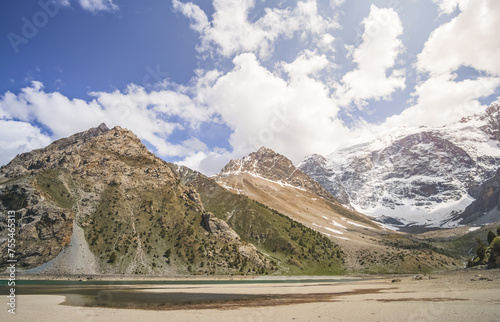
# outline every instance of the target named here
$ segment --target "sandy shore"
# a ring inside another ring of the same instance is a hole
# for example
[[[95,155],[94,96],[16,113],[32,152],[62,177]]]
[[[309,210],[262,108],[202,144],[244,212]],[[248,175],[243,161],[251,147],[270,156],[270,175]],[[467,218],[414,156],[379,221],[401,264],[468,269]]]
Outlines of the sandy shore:
[[[193,305],[169,310],[125,309],[73,306],[67,297],[59,295],[17,295],[17,314],[13,317],[4,306],[2,321],[148,321],[312,321],[498,321],[500,314],[500,269],[488,271],[462,271],[423,277],[420,281],[409,277],[392,277],[383,279],[341,282],[286,283],[192,285],[149,285],[139,292],[154,294],[238,294],[269,296],[275,300],[270,307],[269,302],[252,299],[225,305],[219,303],[200,306]],[[131,289],[140,287],[135,285]]]

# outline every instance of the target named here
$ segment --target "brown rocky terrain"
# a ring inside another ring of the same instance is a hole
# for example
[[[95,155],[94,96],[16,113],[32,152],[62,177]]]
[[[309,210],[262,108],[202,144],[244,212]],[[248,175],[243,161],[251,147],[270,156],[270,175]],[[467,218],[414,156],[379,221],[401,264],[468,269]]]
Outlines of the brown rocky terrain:
[[[56,141],[45,148],[19,155],[8,164],[0,169],[0,243],[2,251],[0,262],[4,266],[7,260],[6,245],[6,210],[16,210],[17,232],[16,258],[22,267],[33,268],[45,263],[42,269],[49,272],[56,266],[59,273],[76,273],[179,274],[200,272],[223,274],[243,270],[251,272],[273,270],[271,261],[239,239],[236,233],[218,219],[216,231],[201,226],[202,218],[209,218],[195,190],[179,183],[178,177],[169,164],[155,157],[131,131],[117,127],[110,129],[102,123],[99,127]],[[74,267],[84,256],[94,267]],[[70,247],[77,244],[83,247]]]

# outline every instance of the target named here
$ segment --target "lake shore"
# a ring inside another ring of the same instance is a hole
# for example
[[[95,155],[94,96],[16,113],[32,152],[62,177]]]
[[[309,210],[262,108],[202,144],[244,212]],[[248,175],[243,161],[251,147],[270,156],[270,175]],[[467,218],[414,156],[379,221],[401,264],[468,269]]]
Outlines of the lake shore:
[[[500,270],[467,270],[438,274],[430,276],[387,276],[383,278],[375,278],[334,281],[317,280],[304,282],[284,283],[274,283],[268,280],[264,283],[238,284],[208,284],[130,285],[127,292],[139,292],[141,297],[153,299],[169,295],[177,300],[202,298],[199,302],[195,300],[148,308],[130,308],[88,307],[76,305],[78,297],[53,294],[31,295],[22,295],[22,285],[18,286],[18,295],[16,301],[16,316],[8,314],[6,308],[2,315],[9,321],[67,321],[69,316],[76,321],[131,321],[135,320],[198,321],[374,321],[427,321],[431,320],[448,321],[496,321],[500,315]]]

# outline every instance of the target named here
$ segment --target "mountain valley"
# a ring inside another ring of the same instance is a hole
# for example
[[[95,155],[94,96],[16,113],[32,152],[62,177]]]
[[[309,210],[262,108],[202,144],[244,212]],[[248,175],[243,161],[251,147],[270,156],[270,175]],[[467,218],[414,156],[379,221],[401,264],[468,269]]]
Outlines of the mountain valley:
[[[185,167],[165,162],[151,153],[131,131],[117,127],[110,129],[102,125],[54,142],[47,147],[19,155],[0,169],[0,227],[1,265],[5,267],[8,257],[6,249],[7,219],[3,214],[10,210],[16,212],[18,241],[16,259],[27,274],[86,275],[107,274],[177,276],[182,275],[332,275],[358,273],[423,273],[462,268],[466,254],[448,246],[454,240],[475,233],[465,229],[457,230],[457,235],[447,236],[436,231],[433,235],[414,235],[395,231],[398,226],[386,221],[381,222],[357,211],[359,204],[345,204],[353,192],[340,185],[332,190],[333,183],[345,177],[320,177],[318,173],[331,174],[333,170],[324,166],[329,162],[326,158],[314,156],[297,168],[286,157],[264,147],[239,160],[232,160],[213,178]],[[487,206],[494,220],[498,206],[498,185],[494,178],[484,186],[468,184],[470,190],[475,190],[486,204],[467,209],[481,219]],[[451,190],[441,189],[439,197],[459,198]],[[389,149],[384,154],[394,156],[411,152],[404,148],[397,151]],[[456,162],[468,164],[466,155],[461,153]],[[418,186],[420,193],[427,191],[431,199],[433,190]],[[453,221],[465,223],[465,219],[456,217]],[[454,173],[461,175],[466,172],[465,168]]]

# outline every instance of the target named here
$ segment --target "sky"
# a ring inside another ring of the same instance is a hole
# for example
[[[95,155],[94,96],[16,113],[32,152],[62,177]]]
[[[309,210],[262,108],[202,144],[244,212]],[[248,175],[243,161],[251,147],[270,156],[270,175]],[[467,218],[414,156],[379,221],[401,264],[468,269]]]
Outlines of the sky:
[[[216,173],[231,159],[238,158],[265,146],[285,155],[297,165],[305,156],[315,153],[325,155],[353,143],[365,141],[399,127],[441,126],[482,111],[500,95],[500,0],[303,0],[299,1],[223,0],[49,0],[29,1],[3,0],[0,5],[0,165],[6,164],[17,154],[43,147],[55,140],[105,123],[110,127],[119,126],[132,130],[151,151],[164,160],[183,164],[208,175]]]

